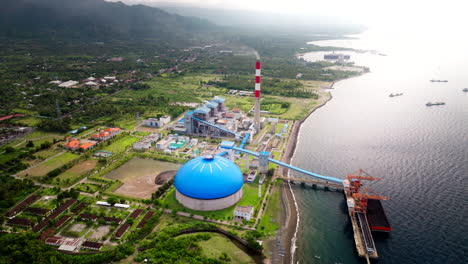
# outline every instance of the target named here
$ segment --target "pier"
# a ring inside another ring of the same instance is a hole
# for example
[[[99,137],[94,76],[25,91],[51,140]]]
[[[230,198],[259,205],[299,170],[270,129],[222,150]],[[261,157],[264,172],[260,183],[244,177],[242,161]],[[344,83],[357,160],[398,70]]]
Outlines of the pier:
[[[301,183],[307,184],[311,184],[313,186],[322,186],[326,188],[330,188],[338,190],[343,190],[344,188],[342,184],[333,183],[329,182],[312,179],[299,178],[291,177],[279,177],[277,178],[287,182],[288,181],[294,184]]]

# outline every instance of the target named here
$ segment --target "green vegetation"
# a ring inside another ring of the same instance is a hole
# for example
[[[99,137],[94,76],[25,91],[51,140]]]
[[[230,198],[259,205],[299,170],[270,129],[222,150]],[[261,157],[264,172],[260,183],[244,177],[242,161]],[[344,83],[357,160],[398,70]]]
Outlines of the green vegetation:
[[[79,157],[79,155],[70,152],[66,152],[62,154],[43,163],[39,165],[24,172],[24,175],[29,176],[43,176],[47,174],[49,172],[60,167],[65,165],[70,162]]]
[[[210,234],[211,238],[210,239],[199,242],[199,244],[202,249],[204,254],[208,257],[218,259],[226,262],[233,263],[254,263],[251,257],[243,251],[234,245],[229,239],[224,236],[217,234]]]
[[[76,189],[81,192],[84,192],[93,194],[95,193],[102,188],[102,185],[90,183],[80,183],[73,188]]]
[[[128,135],[124,136],[125,137],[120,138],[111,144],[107,146],[106,146],[101,150],[106,151],[108,151],[113,153],[116,154],[120,153],[124,151],[134,143],[140,140],[140,139],[141,138]]]
[[[0,182],[2,183],[0,186],[0,213],[2,213],[23,199],[35,190],[38,189],[31,180],[19,180],[9,176],[0,176]]]
[[[38,235],[28,232],[23,233],[18,233],[4,234],[0,235],[0,257],[0,263],[59,263],[63,264],[86,263],[107,263],[119,260],[126,257],[134,252],[134,248],[127,244],[122,244],[116,247],[112,250],[101,254],[83,255],[67,255],[59,252],[53,247],[47,245],[38,239]]]
[[[69,186],[74,183],[78,181],[80,179],[88,172],[95,168],[97,164],[97,160],[86,160],[78,163],[62,173],[52,179],[52,184],[60,186]]]
[[[175,188],[172,188],[164,197],[161,202],[161,206],[177,211],[186,212],[195,215],[200,215],[212,219],[226,221],[231,220],[233,216],[234,209],[236,205],[230,207],[222,210],[214,211],[199,211],[193,210],[186,208],[177,201],[175,197]],[[237,205],[245,205],[243,206],[252,205],[257,209],[260,204],[261,199],[265,192],[265,188],[262,188],[261,198],[258,195],[258,184],[244,184],[244,194],[242,198]]]
[[[269,111],[270,115],[271,114],[279,115],[284,113],[289,109],[290,105],[290,103],[288,102],[276,100],[268,99],[261,101],[261,110],[265,111]]]
[[[280,226],[279,219],[279,214],[281,210],[280,205],[280,192],[279,188],[273,187],[271,195],[270,195],[262,218],[261,218],[257,228],[261,231],[268,236],[274,235],[277,229],[278,230]]]

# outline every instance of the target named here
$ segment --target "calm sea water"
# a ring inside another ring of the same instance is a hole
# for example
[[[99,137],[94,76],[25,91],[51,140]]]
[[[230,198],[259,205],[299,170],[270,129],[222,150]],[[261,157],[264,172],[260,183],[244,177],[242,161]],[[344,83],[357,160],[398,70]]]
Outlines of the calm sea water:
[[[352,54],[352,60],[361,65],[369,66],[372,73],[336,83],[332,92],[333,99],[307,119],[301,130],[293,164],[320,174],[343,178],[361,168],[382,180],[369,184],[371,191],[392,198],[383,204],[394,231],[387,237],[377,237],[376,243],[380,257],[379,263],[468,263],[468,92],[462,92],[462,88],[468,88],[468,41],[449,35],[429,35],[421,36],[413,33],[369,31],[352,40],[318,41],[313,44],[375,50],[388,56],[381,56],[368,53]],[[299,204],[300,218],[296,258],[301,263],[361,263],[355,252],[352,229],[347,216],[345,202],[342,194],[295,186],[294,190]],[[424,106],[429,101],[445,101],[445,106]],[[449,83],[431,83],[429,79],[447,79]],[[403,96],[390,98],[389,93],[404,93]],[[313,60],[317,55],[309,54],[304,58]]]

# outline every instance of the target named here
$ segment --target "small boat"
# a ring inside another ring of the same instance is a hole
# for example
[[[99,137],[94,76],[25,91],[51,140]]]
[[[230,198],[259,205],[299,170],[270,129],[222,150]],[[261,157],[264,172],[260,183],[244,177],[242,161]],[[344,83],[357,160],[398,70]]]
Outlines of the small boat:
[[[395,93],[394,95],[392,92],[389,96],[390,97],[401,96],[404,94],[402,93]]]
[[[426,103],[426,106],[432,106],[445,105],[445,102],[437,102],[433,103],[430,102]]]
[[[468,92],[468,88],[464,88],[462,91],[464,92]]]
[[[322,257],[315,255],[314,257],[318,259],[320,259]]]
[[[430,82],[448,82],[448,80],[441,80],[434,79],[430,80]]]

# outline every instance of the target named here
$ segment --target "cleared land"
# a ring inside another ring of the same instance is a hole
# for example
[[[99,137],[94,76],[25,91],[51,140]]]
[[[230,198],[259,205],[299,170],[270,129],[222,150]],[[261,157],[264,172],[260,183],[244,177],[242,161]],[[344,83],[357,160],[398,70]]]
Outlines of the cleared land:
[[[84,174],[95,168],[97,164],[97,160],[86,160],[75,165],[71,168],[54,178],[53,182],[52,183],[56,185],[62,185],[66,186],[70,184],[70,183],[74,183],[76,179],[77,179]]]
[[[144,199],[151,198],[151,194],[161,185],[157,185],[155,180],[158,175],[164,172],[177,170],[182,165],[173,163],[159,161],[151,159],[144,159],[135,157],[120,167],[104,176],[105,178],[122,181],[123,185],[113,192],[114,193],[137,198]]]
[[[79,155],[68,152],[66,152],[58,156],[40,164],[24,172],[23,172],[22,176],[28,175],[29,176],[41,176],[45,175],[50,171],[54,169],[58,168],[79,157]]]
[[[104,225],[106,226],[100,226],[97,228],[90,231],[91,232],[92,232],[87,239],[94,240],[99,240],[103,237],[108,234],[110,230],[110,226]]]

